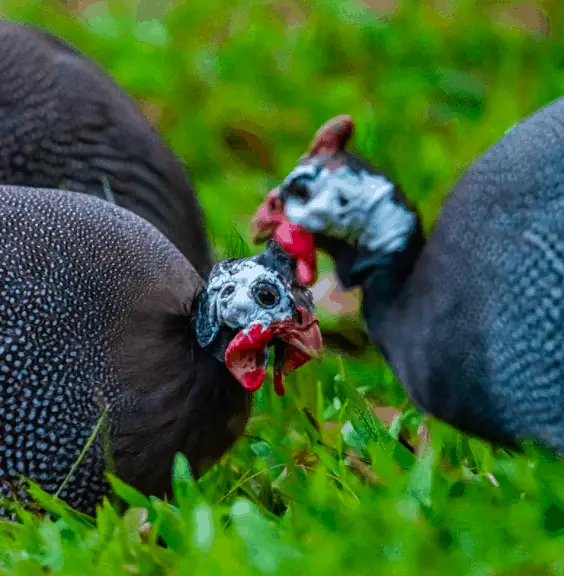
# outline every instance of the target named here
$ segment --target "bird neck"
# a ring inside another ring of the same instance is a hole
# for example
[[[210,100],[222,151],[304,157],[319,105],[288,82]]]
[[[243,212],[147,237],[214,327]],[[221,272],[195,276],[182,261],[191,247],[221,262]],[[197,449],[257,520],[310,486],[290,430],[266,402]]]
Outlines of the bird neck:
[[[118,362],[118,375],[123,387],[126,407],[114,443],[114,457],[118,474],[122,479],[142,491],[160,496],[170,493],[170,471],[175,454],[180,451],[187,456],[194,474],[198,476],[227,450],[243,432],[252,405],[252,395],[239,385],[224,363],[208,350],[199,346],[194,337],[195,327],[190,325],[191,318],[182,314],[164,313],[149,309],[140,314],[139,321],[131,323],[138,328],[124,337],[125,345]]]
[[[328,250],[335,260],[337,276],[345,289],[360,287],[363,294],[363,315],[370,333],[375,339],[377,344],[384,348],[384,344],[379,336],[384,321],[389,313],[398,303],[400,297],[409,283],[413,271],[425,246],[426,241],[418,215],[414,213],[417,218],[417,225],[407,234],[403,249],[390,252],[385,252],[381,250],[373,250],[366,246],[337,244]]]

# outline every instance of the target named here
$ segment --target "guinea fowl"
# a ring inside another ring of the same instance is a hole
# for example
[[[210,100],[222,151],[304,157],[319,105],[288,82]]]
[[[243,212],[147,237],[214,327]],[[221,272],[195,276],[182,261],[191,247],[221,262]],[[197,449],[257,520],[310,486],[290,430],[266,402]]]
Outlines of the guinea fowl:
[[[252,220],[256,242],[270,236],[300,260],[301,279],[310,284],[314,278],[316,245],[334,257],[337,274],[344,287],[360,286],[363,294],[363,312],[371,339],[377,344],[416,405],[468,433],[502,445],[517,446],[523,441],[539,442],[560,452],[564,447],[564,368],[563,285],[564,277],[564,221],[561,215],[564,205],[564,99],[559,99],[518,124],[477,160],[455,186],[445,202],[431,234],[425,239],[418,213],[407,202],[401,190],[382,173],[344,149],[354,128],[348,115],[335,118],[320,129],[307,153],[278,189],[272,191]]]
[[[210,272],[212,261],[201,209],[182,166],[163,143],[132,100],[100,68],[69,45],[48,33],[27,26],[0,21],[0,177],[0,183],[41,188],[57,188],[102,196],[106,182],[117,204],[133,211],[148,220],[167,236],[203,276]]]
[[[0,496],[11,497],[21,492],[20,474],[34,481],[51,494],[60,489],[89,438],[103,419],[97,438],[59,496],[80,511],[91,514],[107,490],[103,426],[108,434],[116,475],[148,495],[170,495],[170,473],[175,452],[185,453],[196,476],[224,453],[243,432],[251,407],[252,392],[260,387],[265,376],[269,344],[275,349],[274,367],[276,392],[283,394],[282,377],[319,353],[321,340],[309,290],[294,281],[294,261],[272,242],[260,256],[222,261],[213,267],[206,283],[176,247],[151,224],[134,213],[89,195],[55,190],[0,186],[0,463]]]

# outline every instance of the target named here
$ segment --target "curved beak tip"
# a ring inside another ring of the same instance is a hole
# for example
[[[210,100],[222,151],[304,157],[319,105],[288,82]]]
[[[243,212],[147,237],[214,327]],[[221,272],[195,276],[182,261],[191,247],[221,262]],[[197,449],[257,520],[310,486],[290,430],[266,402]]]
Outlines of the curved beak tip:
[[[323,343],[318,321],[311,315],[307,313],[302,309],[303,320],[301,325],[294,323],[286,332],[282,337],[285,342],[307,356],[310,359],[320,359],[323,354]]]
[[[265,220],[261,215],[255,214],[250,222],[250,227],[251,241],[255,244],[260,244],[264,242],[269,239],[272,235],[274,231],[274,225]]]
[[[274,188],[267,196],[265,200],[257,209],[250,222],[250,230],[253,243],[258,244],[264,242],[273,235],[277,227],[282,221],[284,217],[282,205],[279,198],[279,188]]]

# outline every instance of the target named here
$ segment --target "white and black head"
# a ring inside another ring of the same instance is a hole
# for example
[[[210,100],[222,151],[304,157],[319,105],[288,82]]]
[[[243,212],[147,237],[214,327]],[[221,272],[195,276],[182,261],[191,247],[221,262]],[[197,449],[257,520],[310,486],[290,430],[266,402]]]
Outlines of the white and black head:
[[[315,279],[316,247],[324,249],[338,259],[339,255],[351,256],[348,247],[369,255],[373,264],[381,259],[382,263],[399,262],[397,255],[411,252],[424,241],[418,216],[407,204],[405,197],[397,185],[371,165],[348,152],[345,147],[353,132],[353,121],[346,115],[331,120],[318,131],[308,152],[277,189],[271,192],[257,211],[252,221],[253,237],[258,242],[271,237],[286,250],[299,260],[298,272],[301,280],[308,285]]]
[[[295,260],[271,241],[263,254],[248,258],[226,260],[215,265],[210,273],[206,287],[199,297],[196,318],[196,336],[200,346],[211,351],[219,360],[224,361],[232,373],[245,388],[252,391],[259,389],[264,379],[269,355],[268,347],[273,344],[275,351],[275,388],[278,393],[283,393],[282,377],[320,354],[322,342],[317,320],[313,314],[313,301],[310,291],[295,280]]]

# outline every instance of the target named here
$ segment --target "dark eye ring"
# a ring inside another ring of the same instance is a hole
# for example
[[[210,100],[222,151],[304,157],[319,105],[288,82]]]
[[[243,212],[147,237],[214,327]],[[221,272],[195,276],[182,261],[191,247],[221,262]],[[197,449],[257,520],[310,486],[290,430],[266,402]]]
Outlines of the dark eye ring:
[[[263,281],[257,283],[252,289],[252,293],[253,297],[258,304],[264,308],[272,308],[277,305],[280,299],[280,293],[276,287],[269,283]]]
[[[304,202],[308,200],[310,196],[310,193],[307,185],[302,177],[298,177],[298,178],[290,183],[288,187],[288,192],[292,195]]]
[[[337,197],[337,201],[340,207],[342,208],[346,207],[349,203],[349,201],[347,197],[341,192],[339,192]]]

